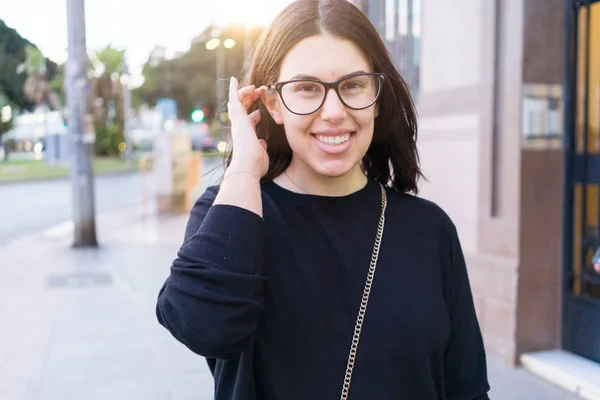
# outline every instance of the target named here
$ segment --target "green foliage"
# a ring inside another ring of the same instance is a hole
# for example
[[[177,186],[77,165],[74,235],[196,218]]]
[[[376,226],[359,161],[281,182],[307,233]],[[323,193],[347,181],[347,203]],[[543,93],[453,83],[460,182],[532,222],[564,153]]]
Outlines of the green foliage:
[[[64,71],[63,73],[64,68],[63,66],[59,66],[56,74],[54,78],[50,83],[50,86],[57,95],[61,104],[66,104],[66,96],[64,88]]]
[[[0,92],[0,140],[2,136],[2,135],[7,132],[12,128],[13,118],[5,122],[2,121],[1,115],[1,111],[4,106],[9,105],[10,105],[7,98],[4,94]],[[0,142],[1,144],[1,139]]]
[[[208,107],[211,112],[205,117],[209,120],[213,118],[216,101],[216,51],[206,50],[206,42],[210,40],[214,28],[209,26],[195,40],[188,52],[171,60],[151,56],[142,71],[145,81],[140,87],[133,91],[133,99],[137,102],[143,102],[153,107],[159,98],[166,97],[174,98],[177,102],[179,118],[189,119],[193,109]],[[246,33],[245,28],[238,26],[231,26],[222,30],[221,37],[234,39],[237,43],[233,48],[224,50],[226,54],[226,63],[225,80],[230,76],[241,77],[245,61],[244,42]],[[250,41],[254,44],[262,30],[256,28],[249,33]],[[228,82],[224,85],[227,89]]]
[[[95,154],[99,156],[114,156],[120,154],[118,147],[120,143],[124,142],[123,128],[122,125],[112,125],[101,123],[96,123],[95,126],[96,137],[95,146]]]
[[[124,72],[124,61],[125,50],[114,48],[110,44],[93,54],[92,60],[95,76],[92,80],[92,102],[96,137],[95,148],[95,154],[99,156],[111,156],[120,154],[118,147],[120,143],[124,142],[123,90],[120,79]]]
[[[2,141],[1,139],[4,133],[8,132],[12,127],[13,120],[12,119],[7,122],[2,122],[0,119],[0,143],[2,143]]]
[[[15,140],[11,138],[11,139],[6,140],[6,143],[5,143],[8,148],[10,152],[12,152],[16,151],[17,146]]]
[[[0,92],[4,93],[10,103],[18,109],[31,110],[33,107],[33,103],[25,98],[23,91],[25,80],[29,77],[25,74],[17,74],[18,67],[26,61],[27,55],[25,50],[28,45],[33,46],[33,44],[19,35],[14,29],[10,28],[0,19]],[[44,59],[46,67],[46,75],[49,80],[53,79],[57,71],[57,64],[48,59]]]
[[[46,62],[40,50],[36,47],[28,43],[25,47],[25,61],[18,65],[16,70],[17,74],[21,74],[25,73],[27,75],[41,74],[45,74],[46,70]]]
[[[120,76],[124,74],[124,66],[123,62],[125,53],[125,50],[115,48],[110,44],[105,47],[95,52],[92,57],[92,64],[98,73],[99,71],[102,75],[111,76],[114,72]]]

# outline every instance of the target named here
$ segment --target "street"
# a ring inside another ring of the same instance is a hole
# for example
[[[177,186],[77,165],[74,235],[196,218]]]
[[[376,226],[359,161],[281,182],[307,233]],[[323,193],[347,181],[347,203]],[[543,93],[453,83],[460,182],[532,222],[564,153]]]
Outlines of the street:
[[[71,220],[71,186],[69,178],[52,180],[17,183],[6,184],[0,185],[0,245],[26,234],[45,229]],[[114,175],[97,176],[95,182],[96,214],[140,205],[143,198],[147,201],[153,200],[154,184],[151,174],[143,175],[139,173],[126,173]],[[201,182],[203,188],[216,182],[220,176],[221,169],[210,172],[222,162],[221,158],[212,157],[203,159],[202,172],[203,176]]]

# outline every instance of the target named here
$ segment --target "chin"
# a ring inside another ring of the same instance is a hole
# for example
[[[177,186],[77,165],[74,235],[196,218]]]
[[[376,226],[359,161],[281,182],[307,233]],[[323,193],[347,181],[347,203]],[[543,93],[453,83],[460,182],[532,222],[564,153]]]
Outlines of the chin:
[[[344,176],[351,172],[354,167],[355,167],[356,163],[352,163],[341,161],[329,161],[321,163],[313,166],[313,170],[314,170],[319,174],[326,177],[332,178],[336,178]]]

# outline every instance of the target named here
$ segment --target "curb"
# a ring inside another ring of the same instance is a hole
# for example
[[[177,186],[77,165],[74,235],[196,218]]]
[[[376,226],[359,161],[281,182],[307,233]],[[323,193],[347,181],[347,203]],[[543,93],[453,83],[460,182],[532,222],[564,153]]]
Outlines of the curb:
[[[153,202],[148,204],[145,209],[141,205],[118,208],[114,210],[102,212],[95,215],[97,247],[99,249],[103,248],[102,237],[129,224],[137,223],[145,219],[153,219],[166,217],[157,214],[156,209],[156,204]],[[63,241],[72,243],[73,235],[73,227],[72,220],[70,219],[53,225],[49,226],[24,234],[0,244],[0,253],[4,250],[17,246],[33,242],[38,243],[52,241]]]
[[[0,186],[5,185],[23,184],[27,183],[44,182],[48,181],[49,182],[53,181],[68,180],[70,179],[70,174],[65,176],[59,176],[43,177],[26,179],[16,180],[12,180],[4,181],[0,180]],[[95,173],[93,175],[94,178],[101,177],[106,177],[124,175],[130,174],[139,173],[139,169],[133,169],[129,170],[119,171],[114,171]]]

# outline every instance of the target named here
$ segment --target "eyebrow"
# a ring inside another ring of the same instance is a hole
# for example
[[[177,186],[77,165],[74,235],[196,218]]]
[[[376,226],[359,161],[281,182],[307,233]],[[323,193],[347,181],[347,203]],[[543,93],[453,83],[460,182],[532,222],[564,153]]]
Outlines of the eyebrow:
[[[292,80],[313,80],[322,81],[318,78],[310,75],[302,74],[297,74],[293,76],[288,80],[294,81]],[[337,80],[341,80],[358,74],[365,73],[367,72],[360,70],[353,72],[343,76]]]

